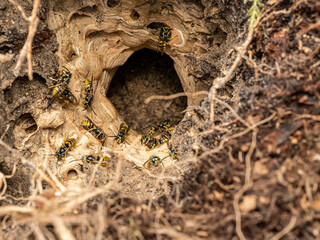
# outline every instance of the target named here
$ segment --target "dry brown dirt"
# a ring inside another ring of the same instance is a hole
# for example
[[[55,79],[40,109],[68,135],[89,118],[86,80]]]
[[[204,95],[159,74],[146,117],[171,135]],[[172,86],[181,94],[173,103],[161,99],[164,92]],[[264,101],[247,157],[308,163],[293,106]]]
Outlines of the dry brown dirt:
[[[0,191],[1,239],[274,239],[320,239],[320,113],[319,2],[315,0],[297,1],[267,1],[251,37],[247,29],[248,12],[251,2],[245,4],[241,1],[123,1],[119,0],[61,1],[43,1],[38,14],[40,21],[32,44],[33,80],[28,79],[27,64],[23,64],[18,76],[14,76],[14,68],[28,33],[28,24],[14,5],[7,0],[0,2],[0,54],[14,54],[13,59],[0,64]],[[163,158],[169,154],[167,144],[148,152],[140,143],[141,134],[145,134],[150,126],[157,124],[161,120],[169,120],[176,126],[171,140],[179,159],[165,158],[164,167],[143,168],[143,164],[152,154]],[[66,66],[72,74],[69,86],[77,101],[63,106],[59,100],[52,100],[50,87],[55,83],[50,79]],[[130,127],[126,143],[118,146],[110,136],[103,145],[91,134],[81,127],[80,122],[89,118],[109,136],[116,134],[122,121]],[[172,39],[163,55],[156,51],[161,23],[172,27]],[[76,146],[56,168],[57,159],[53,155],[65,138],[76,137]],[[106,167],[75,160],[86,154],[101,154],[110,156],[113,167]],[[94,99],[91,109],[83,110],[82,99],[84,92],[83,80],[93,79]],[[146,98],[155,95],[170,95],[184,91],[188,95],[167,100],[160,99],[145,103]],[[32,1],[17,1],[29,16],[32,10]],[[230,80],[221,86],[218,78],[226,79],[231,68]],[[208,95],[191,95],[200,91],[208,91]],[[241,60],[233,70],[238,56]],[[249,40],[249,45],[241,48]]]

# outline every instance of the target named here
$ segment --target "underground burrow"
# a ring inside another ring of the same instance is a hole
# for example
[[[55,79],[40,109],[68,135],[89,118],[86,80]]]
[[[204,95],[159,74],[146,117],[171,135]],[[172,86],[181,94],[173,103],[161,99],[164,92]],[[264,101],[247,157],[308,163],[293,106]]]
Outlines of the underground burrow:
[[[130,127],[141,134],[147,131],[148,127],[156,125],[160,121],[168,120],[176,126],[183,117],[183,112],[187,106],[187,101],[186,97],[177,98],[168,101],[162,100],[154,100],[145,105],[145,99],[153,95],[169,95],[183,91],[179,78],[174,68],[172,59],[166,53],[162,56],[158,52],[148,49],[142,49],[132,54],[125,64],[119,67],[111,82],[107,95],[119,114]]]

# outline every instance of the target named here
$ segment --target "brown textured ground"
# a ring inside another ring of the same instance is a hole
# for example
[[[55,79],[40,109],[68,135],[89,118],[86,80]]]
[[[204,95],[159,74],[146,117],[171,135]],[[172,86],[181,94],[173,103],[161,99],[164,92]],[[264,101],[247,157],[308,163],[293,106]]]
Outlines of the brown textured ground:
[[[134,196],[127,197],[125,190],[120,192],[116,184],[107,190],[100,193],[100,188],[86,189],[84,193],[77,189],[62,194],[62,199],[50,192],[44,193],[45,207],[34,200],[37,208],[24,210],[4,207],[25,206],[27,198],[18,201],[11,197],[28,197],[32,188],[28,182],[32,182],[32,170],[20,164],[14,177],[7,180],[8,185],[5,194],[1,195],[2,239],[31,239],[44,237],[50,239],[71,239],[69,233],[77,239],[101,238],[106,239],[245,239],[318,239],[320,235],[320,154],[320,107],[319,34],[320,6],[318,1],[278,1],[275,6],[266,5],[264,15],[254,33],[254,37],[245,57],[244,64],[236,70],[236,75],[226,88],[220,91],[219,96],[232,106],[242,119],[232,114],[226,106],[215,102],[215,126],[221,127],[213,130],[210,118],[210,100],[206,100],[190,111],[191,115],[178,125],[174,140],[174,144],[184,161],[196,159],[180,181],[166,183],[172,191],[156,199],[141,200]],[[54,72],[57,64],[54,56],[57,46],[53,36],[37,41],[46,41],[45,49],[35,40],[34,58],[36,75],[34,82],[29,82],[24,74],[16,80],[12,74],[15,61],[1,65],[1,90],[0,100],[1,134],[5,131],[8,123],[10,127],[3,140],[14,147],[14,130],[23,135],[35,131],[32,116],[27,112],[38,107],[47,107],[38,101],[47,90],[46,81],[48,75]],[[232,1],[232,3],[203,1],[203,19],[210,25],[215,7],[219,8],[219,16],[227,20],[239,35],[244,30],[246,10],[242,10],[242,1]],[[224,65],[208,61],[221,52],[210,50],[201,58],[196,58],[190,53],[190,63],[195,71],[190,72],[197,80],[210,82]],[[1,53],[11,52],[18,53],[25,38],[24,27],[19,28],[12,22],[7,22],[1,30],[0,47]],[[1,146],[1,172],[7,175],[12,171],[12,162],[18,160]],[[23,22],[17,12],[13,13],[8,4],[1,4],[1,22],[11,19]],[[131,188],[136,188],[136,192],[149,191],[148,186],[139,187],[133,182]],[[228,54],[227,66],[232,64],[235,52]],[[82,197],[78,204],[71,204],[77,193]],[[166,184],[164,179],[155,178],[155,184]],[[184,152],[192,152],[196,157],[192,158],[185,156]],[[142,178],[147,176],[137,169],[137,176]],[[40,23],[39,37],[46,27]],[[197,4],[193,1],[184,1],[184,4]],[[159,171],[155,170],[151,173],[159,176]],[[257,122],[256,128],[247,128]],[[118,1],[106,1],[111,5]],[[27,158],[29,153],[22,151]],[[44,187],[49,188],[45,182]]]

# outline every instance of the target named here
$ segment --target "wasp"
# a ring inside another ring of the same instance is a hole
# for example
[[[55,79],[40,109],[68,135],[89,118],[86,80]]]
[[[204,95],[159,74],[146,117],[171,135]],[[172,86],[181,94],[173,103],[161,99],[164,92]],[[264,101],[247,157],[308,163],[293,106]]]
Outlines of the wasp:
[[[157,129],[156,127],[152,126],[149,130],[147,134],[147,135],[142,136],[141,140],[141,144],[143,145],[147,145],[151,140],[152,142],[154,138],[152,137],[155,133]]]
[[[61,79],[56,79],[50,78],[55,81],[56,84],[50,87],[51,88],[53,88],[52,95],[52,97],[59,97],[59,99],[64,100],[64,103],[69,102],[73,103],[75,102],[75,98],[67,87],[70,81],[70,79],[72,75],[68,69],[64,67],[67,71],[63,71],[63,73],[58,77],[60,78],[61,76]]]
[[[156,127],[152,126],[149,130],[147,134],[147,135],[151,136],[155,134],[156,130]]]
[[[81,126],[85,128],[85,129],[90,131],[91,130],[95,128],[95,125],[89,120],[85,120],[81,122]]]
[[[84,97],[84,103],[83,101],[84,110],[88,110],[87,109],[89,106],[94,113],[96,116],[96,114],[92,107],[91,106],[93,98],[93,95],[88,95]]]
[[[61,82],[66,84],[67,85],[68,85],[72,76],[71,72],[65,67],[64,66],[62,67],[66,69],[66,71],[63,71],[61,78],[60,82],[61,80]]]
[[[64,104],[68,102],[73,103],[75,103],[75,98],[71,92],[71,91],[67,88],[63,90],[59,97],[62,100],[64,100]]]
[[[173,128],[168,120],[164,121],[161,121],[157,126],[157,127],[152,126],[148,132],[148,134],[144,136],[142,136],[141,140],[141,144],[146,146],[150,149],[157,147],[166,142],[171,138],[172,132],[174,128]],[[159,139],[152,137],[158,129],[161,134],[160,139]]]
[[[167,26],[163,26],[162,28],[161,26],[160,32],[158,44],[158,48],[161,52],[161,54],[162,56],[166,49],[166,47],[171,38],[171,28]]]
[[[86,161],[89,163],[98,163],[102,166],[104,167],[109,166],[113,166],[107,163],[111,162],[109,161],[111,160],[109,156],[98,155],[98,156],[97,156],[90,155],[86,156]]]
[[[169,151],[169,155],[165,157],[161,160],[161,162],[165,159],[169,157],[171,157],[175,160],[179,160],[177,156],[177,154],[173,147],[172,146],[172,145],[168,140],[167,144]]]
[[[130,145],[126,140],[126,135],[130,129],[131,128],[127,126],[123,123],[121,123],[119,129],[118,134],[115,136],[108,136],[111,137],[115,137],[115,139],[117,143],[117,144],[121,144],[125,142],[129,144]]]
[[[76,101],[74,96],[71,92],[67,87],[64,90],[62,85],[58,85],[60,86],[56,86],[53,90],[52,95],[53,98],[60,98],[58,99],[63,100],[64,104],[63,105],[69,102],[71,103],[75,103]],[[52,98],[50,104],[54,101],[53,100]]]
[[[142,136],[141,140],[141,144],[146,146],[149,148],[147,149],[152,149],[157,147],[160,146],[160,143],[158,139],[153,137],[149,135],[144,135],[146,136]]]
[[[50,78],[51,79],[54,81],[55,81],[56,85],[52,86],[51,87],[51,88],[62,85],[68,85],[72,76],[71,72],[65,67],[64,66],[62,67],[66,69],[66,71],[63,71],[62,74],[58,74],[58,79]]]
[[[109,156],[98,155],[96,156],[92,155],[88,155],[86,156],[85,157],[85,161],[88,163],[98,163],[102,166],[104,167],[109,166],[111,165],[107,163],[111,161],[109,160],[111,160]],[[101,164],[100,162],[101,160]]]
[[[149,169],[151,167],[158,167],[160,163],[163,165],[162,160],[157,156],[153,156],[149,158],[143,165],[143,167]]]
[[[85,92],[84,103],[83,101],[84,110],[88,110],[87,109],[89,106],[95,114],[96,114],[92,108],[91,106],[93,99],[93,95],[92,80],[88,79],[87,78],[84,82]]]
[[[109,156],[97,155],[98,156],[90,155],[86,155],[88,156],[84,156],[80,159],[77,159],[70,162],[77,161],[86,161],[88,163],[101,164],[99,165],[105,167],[108,166],[113,166],[110,162],[111,160]]]
[[[60,148],[56,151],[55,156],[57,157],[57,161],[56,166],[58,165],[58,161],[61,161],[63,157],[64,159],[66,156],[68,151],[71,150],[74,145],[76,141],[76,139],[75,138],[71,138],[67,140],[66,140]]]
[[[154,138],[149,135],[144,135],[146,136],[142,136],[141,140],[141,144],[143,145],[147,145],[149,142],[150,141]]]
[[[88,79],[87,78],[84,82],[85,89],[86,93],[91,93],[92,91],[92,80]]]
[[[161,145],[159,139],[155,138],[151,138],[145,145],[149,148],[147,149],[152,149],[157,147]]]
[[[97,138],[103,145],[106,139],[106,136],[101,129],[97,127],[89,120],[85,120],[81,122],[81,126],[85,128],[86,130],[91,131],[94,133],[96,138]]]
[[[59,86],[55,86],[53,89],[52,93],[52,97],[57,97],[61,95],[64,89],[63,88],[61,85],[57,85]]]
[[[169,142],[167,141],[171,138],[173,130],[174,130],[174,127],[170,127],[172,128],[169,128],[165,131],[164,131],[160,137],[159,142],[161,143],[159,144],[163,144],[167,142]]]
[[[172,148],[172,144],[168,142],[167,143],[169,151],[169,156],[173,158],[174,160],[178,160],[177,154],[173,147]]]
[[[161,133],[167,131],[171,126],[171,122],[170,124],[169,120],[167,120],[159,122],[158,126],[157,127],[158,129]]]
[[[152,126],[151,127],[148,132],[147,135],[148,136],[153,136],[158,129],[161,133],[165,131],[171,127],[171,125],[169,121],[167,120],[165,121],[163,121],[159,122],[157,126],[156,127]]]

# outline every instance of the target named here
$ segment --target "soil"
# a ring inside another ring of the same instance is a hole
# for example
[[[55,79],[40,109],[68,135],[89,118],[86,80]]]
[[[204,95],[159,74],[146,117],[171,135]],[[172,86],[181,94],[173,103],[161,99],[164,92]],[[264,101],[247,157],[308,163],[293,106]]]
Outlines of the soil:
[[[224,239],[320,239],[320,119],[319,18],[320,6],[318,1],[268,1],[262,8],[263,15],[255,27],[250,45],[241,56],[243,61],[234,71],[229,82],[212,97],[216,77],[225,75],[235,61],[239,49],[248,35],[248,12],[251,2],[246,5],[241,1],[187,1],[177,3],[169,1],[153,1],[136,5],[130,14],[132,21],[143,21],[143,9],[153,9],[147,13],[158,17],[188,14],[192,20],[178,26],[188,34],[183,72],[194,80],[189,83],[200,83],[210,88],[210,95],[197,105],[187,105],[186,98],[179,98],[169,101],[157,100],[146,105],[142,102],[150,95],[170,95],[184,90],[173,67],[173,61],[165,54],[156,53],[152,44],[147,46],[154,50],[144,49],[136,52],[117,69],[106,94],[119,114],[131,128],[141,133],[160,120],[170,119],[176,126],[171,142],[178,155],[178,160],[167,158],[164,167],[144,169],[124,157],[129,146],[103,147],[73,120],[82,117],[75,106],[62,107],[58,101],[49,106],[51,78],[66,61],[61,52],[67,42],[57,42],[61,38],[59,30],[49,29],[48,19],[53,13],[58,15],[65,10],[48,0],[39,11],[40,21],[32,48],[34,80],[28,80],[26,63],[17,77],[12,73],[27,35],[27,24],[18,11],[7,1],[0,3],[0,54],[14,53],[13,60],[0,64],[0,144],[0,191],[1,239]],[[111,156],[113,167],[104,167],[84,162],[73,164],[67,160],[59,165],[67,170],[62,173],[55,169],[56,159],[47,155],[53,152],[43,152],[45,137],[55,146],[61,139],[56,135],[66,132],[71,126],[87,138],[87,145]],[[41,130],[37,123],[39,113],[49,113],[53,110],[73,117],[54,127]],[[70,9],[76,4],[82,15],[77,13],[74,19],[87,19],[86,14],[96,13],[101,6],[93,1],[86,3],[67,2]],[[110,11],[128,6],[121,1],[103,1]],[[18,1],[29,16],[33,5],[27,1]],[[166,50],[177,61],[174,44]],[[93,108],[100,112],[99,102],[94,102]],[[69,63],[76,58],[76,50],[69,59]],[[161,148],[163,156],[169,153],[167,148]],[[108,39],[114,37],[113,33],[106,32]],[[129,134],[131,144],[135,134]]]

